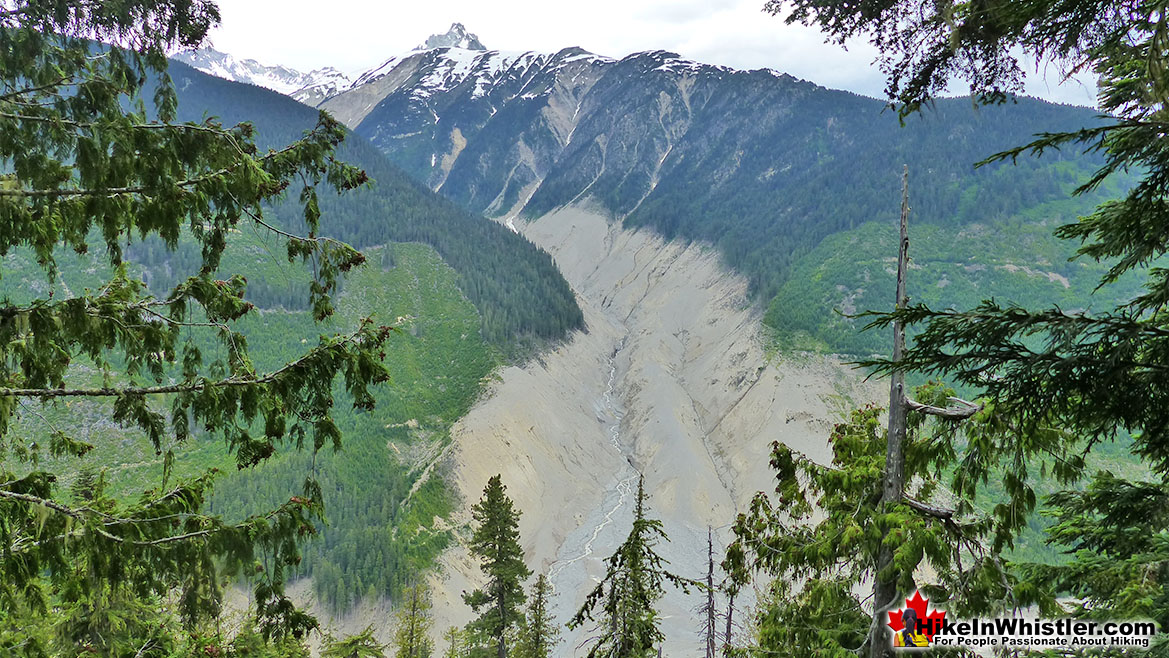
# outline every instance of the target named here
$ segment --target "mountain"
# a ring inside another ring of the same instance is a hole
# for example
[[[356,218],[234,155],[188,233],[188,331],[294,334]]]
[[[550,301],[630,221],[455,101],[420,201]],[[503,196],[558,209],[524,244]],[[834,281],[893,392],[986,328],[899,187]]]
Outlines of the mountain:
[[[822,462],[833,423],[849,408],[881,403],[882,393],[857,383],[858,374],[809,356],[789,361],[792,348],[849,354],[887,353],[888,333],[860,332],[865,320],[852,314],[892,306],[901,172],[910,171],[910,298],[937,307],[970,307],[990,294],[1028,306],[1111,307],[1117,299],[1092,294],[1104,264],[1068,260],[1076,247],[1053,238],[1052,230],[1122,191],[1132,180],[1119,175],[1094,194],[1071,200],[1067,195],[1102,163],[1098,156],[1063,152],[976,167],[974,163],[1045,131],[1074,130],[1100,121],[1092,110],[1023,98],[1001,106],[975,108],[969,99],[944,99],[903,125],[882,101],[822,87],[769,69],[743,71],[703,64],[660,50],[613,59],[571,47],[552,53],[515,53],[444,47],[391,58],[322,105],[418,180],[469,209],[497,218],[551,252],[580,298],[590,331],[528,367],[503,373],[502,382],[456,426],[454,480],[463,498],[474,501],[487,477],[501,472],[525,515],[521,531],[535,569],[548,571],[558,594],[557,616],[564,619],[628,527],[628,492],[635,473],[644,473],[653,509],[674,541],[664,549],[678,573],[702,574],[705,524],[718,528],[749,504],[751,494],[771,487],[766,444],[777,439]],[[476,585],[475,565],[456,548],[442,558],[446,573],[437,609],[441,619],[467,620],[456,592]],[[664,602],[668,656],[694,652],[686,624],[696,603],[672,592]],[[587,639],[587,629],[568,636],[569,647]],[[1039,542],[1031,535],[1018,548],[1032,551]]]
[[[561,206],[592,203],[629,227],[649,227],[668,239],[699,240],[715,245],[729,265],[748,277],[754,296],[767,304],[788,280],[798,260],[831,234],[894,216],[902,164],[910,165],[916,222],[951,227],[1007,217],[1065,196],[1067,186],[1095,168],[1099,159],[1062,154],[976,168],[972,164],[997,151],[1024,143],[1037,131],[1079,128],[1097,121],[1092,110],[1023,99],[1008,105],[975,109],[967,99],[945,99],[903,128],[881,101],[821,87],[772,70],[741,71],[698,63],[659,50],[613,60],[572,47],[550,54],[439,48],[392,59],[360,77],[351,88],[321,104],[416,178],[469,209],[492,216],[537,218]]]
[[[269,66],[252,59],[239,59],[230,54],[208,47],[180,51],[172,55],[172,59],[185,63],[200,71],[222,79],[250,84],[272,90],[291,97],[307,105],[316,106],[352,86],[354,82],[348,75],[331,66],[315,69],[306,73],[281,65]],[[487,50],[475,34],[468,33],[462,23],[455,22],[446,33],[432,35],[413,50],[420,51],[441,48],[453,48],[481,51]]]
[[[434,34],[427,38],[423,44],[417,46],[414,50],[425,50],[439,48],[456,48],[482,51],[487,49],[480,41],[477,35],[468,33],[462,23],[455,22],[445,34]]]
[[[704,573],[707,526],[715,528],[716,551],[727,542],[727,523],[774,483],[767,446],[776,439],[823,463],[833,422],[848,408],[880,402],[886,391],[823,355],[787,359],[763,321],[797,347],[857,354],[883,350],[886,337],[858,332],[861,321],[843,314],[889,306],[901,164],[911,167],[911,296],[935,306],[957,305],[1005,290],[1016,301],[1054,301],[1066,308],[1088,307],[1101,264],[1066,262],[1070,247],[1052,239],[1050,230],[1124,186],[1114,179],[1095,197],[1070,201],[1064,197],[1099,161],[1071,154],[975,169],[971,163],[1041,130],[1083,126],[1096,120],[1091,111],[1031,101],[975,111],[965,99],[944,100],[903,129],[880,101],[831,90],[771,70],[735,71],[656,50],[615,60],[571,47],[552,53],[490,51],[457,23],[446,38],[385,61],[321,104],[355,130],[341,157],[362,164],[379,183],[373,189],[325,201],[325,229],[367,250],[371,265],[347,280],[338,309],[343,323],[372,312],[404,323],[388,356],[394,376],[373,414],[344,414],[345,450],[312,463],[303,453],[285,454],[260,469],[227,475],[216,488],[215,509],[233,516],[277,501],[311,467],[323,473],[332,523],[299,571],[322,612],[355,610],[353,631],[368,626],[365,604],[389,594],[437,560],[443,570],[431,576],[438,630],[470,616],[459,594],[482,585],[478,566],[465,550],[470,506],[490,476],[500,473],[519,509],[526,559],[554,583],[556,619],[571,615],[630,526],[632,484],[644,474],[651,508],[673,541],[660,547],[675,572],[694,578]],[[263,310],[252,325],[257,363],[276,363],[288,344],[316,330],[298,301],[303,285],[253,236],[241,236],[225,267],[248,274],[250,296]],[[315,111],[269,90],[218,80],[176,63],[171,73],[183,95],[183,117],[257,121],[266,148],[293,138],[313,122]],[[665,655],[691,654],[693,598],[671,590],[662,604]],[[157,472],[158,465],[114,428],[96,428],[125,477]],[[160,290],[189,255],[140,244],[131,249]],[[198,465],[226,463],[220,446],[204,440],[183,457]],[[531,360],[504,366],[499,354],[517,345],[545,347]],[[590,628],[565,634],[564,652],[588,639]],[[272,216],[287,226],[297,225],[289,208],[277,207]]]
[[[268,66],[251,59],[238,59],[231,55],[211,48],[201,48],[177,52],[171,57],[213,76],[228,80],[250,84],[276,91],[309,105],[316,105],[348,87],[352,81],[344,73],[332,67],[325,67],[305,73],[283,66]]]

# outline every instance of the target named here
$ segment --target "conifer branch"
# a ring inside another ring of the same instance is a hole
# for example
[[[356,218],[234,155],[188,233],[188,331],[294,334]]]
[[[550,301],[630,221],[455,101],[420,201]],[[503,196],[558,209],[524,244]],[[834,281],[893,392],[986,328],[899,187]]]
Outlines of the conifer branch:
[[[165,187],[129,186],[106,188],[85,188],[32,190],[0,188],[0,197],[31,198],[66,198],[112,196],[152,193],[174,188],[189,188],[205,182],[211,181],[233,172],[244,163],[240,163],[213,172],[175,182]],[[303,140],[293,143],[279,150],[272,151],[260,156],[256,156],[254,161],[257,163],[266,161],[293,150],[303,145]]]
[[[276,234],[295,242],[310,243],[318,245],[325,244],[333,244],[340,247],[352,250],[351,246],[344,242],[327,236],[317,236],[307,237],[301,236],[282,230],[266,221],[260,216],[241,204],[241,211],[256,223]]]
[[[140,124],[129,124],[129,128],[137,130],[170,130],[188,132],[203,132],[226,138],[241,156],[248,157],[248,155],[239,144],[232,132],[228,129],[190,123],[142,123]],[[41,116],[4,112],[0,112],[0,117],[17,121],[24,121],[64,125],[79,129],[91,130],[96,128],[103,129],[107,126],[97,123],[72,120],[56,116]],[[19,105],[28,105],[23,102]]]
[[[24,95],[57,88],[73,82],[68,76],[61,76],[58,80],[38,86],[24,88],[16,90],[0,95],[0,101],[7,101]]]
[[[347,344],[357,344],[361,338],[361,332],[357,331],[345,336],[332,345],[314,348],[299,359],[288,363],[282,367],[263,376],[251,377],[241,377],[235,376],[212,382],[207,381],[154,386],[134,387],[62,388],[0,388],[0,398],[7,397],[48,399],[62,397],[107,397],[136,396],[199,392],[210,389],[262,385],[272,383],[289,371],[310,362],[325,350]],[[383,331],[390,331],[391,327],[383,327]]]

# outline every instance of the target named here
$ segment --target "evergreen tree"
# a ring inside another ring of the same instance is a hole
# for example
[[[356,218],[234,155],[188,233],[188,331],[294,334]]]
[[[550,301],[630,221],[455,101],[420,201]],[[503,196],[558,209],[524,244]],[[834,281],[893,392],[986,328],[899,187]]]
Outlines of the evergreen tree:
[[[871,407],[853,412],[848,423],[838,425],[830,438],[834,456],[831,466],[818,465],[776,441],[771,462],[777,473],[778,507],[763,492],[757,495],[748,513],[738,516],[724,566],[731,574],[733,587],[740,588],[758,571],[774,578],[754,620],[755,638],[745,655],[768,655],[781,649],[795,656],[864,654],[880,658],[891,651],[885,615],[900,595],[921,586],[914,580],[924,561],[936,581],[924,585],[936,600],[940,595],[956,613],[984,614],[1001,611],[1010,593],[1001,552],[1022,529],[1035,500],[1025,485],[1008,491],[1008,501],[998,506],[998,519],[974,511],[978,487],[999,464],[995,451],[974,450],[957,459],[967,439],[976,437],[975,445],[1002,440],[993,410],[958,399],[938,383],[918,388],[915,400],[906,394],[904,372],[892,372],[887,431],[878,429],[880,410]],[[896,308],[903,308],[907,298],[909,232],[908,170],[903,177],[896,297]],[[953,474],[949,509],[930,501],[944,485],[942,474]],[[852,593],[872,579],[871,615]],[[894,361],[904,352],[905,332],[899,323],[892,328]],[[1005,469],[1007,482],[1026,480],[1018,463]],[[823,518],[813,522],[813,510],[822,511]],[[968,421],[961,434],[959,421]]]
[[[430,627],[433,623],[431,612],[432,605],[428,588],[425,584],[419,583],[405,589],[403,593],[401,606],[398,615],[398,626],[395,636],[395,658],[429,658],[433,648],[429,636]]]
[[[993,415],[986,409],[967,421],[963,435],[948,421],[936,421],[918,412],[910,414],[904,446],[906,490],[897,505],[886,505],[883,494],[888,432],[881,426],[884,410],[873,406],[856,410],[830,434],[833,462],[823,466],[777,442],[773,444],[771,462],[776,471],[776,501],[761,492],[734,524],[735,541],[729,546],[724,567],[740,588],[757,575],[765,577],[762,596],[753,620],[753,638],[734,655],[763,657],[779,652],[797,658],[864,655],[873,649],[869,636],[879,629],[877,655],[887,653],[884,607],[873,610],[857,592],[872,585],[885,546],[891,547],[891,566],[885,570],[898,593],[905,594],[921,587],[932,600],[944,600],[957,617],[1003,611],[1010,594],[1001,545],[993,541],[994,520],[974,508],[974,490],[952,486],[957,482],[989,475],[988,464],[963,464],[955,459],[956,448],[968,439],[976,441],[995,430]],[[928,405],[945,404],[953,392],[937,384],[917,388],[915,398]],[[935,499],[945,499],[953,508],[942,507]],[[922,571],[930,574],[930,581],[918,580]],[[939,496],[948,483],[952,495]]]
[[[1145,291],[1130,302],[1100,313],[1070,312],[1058,307],[1034,310],[987,300],[972,310],[935,310],[919,304],[875,318],[875,327],[897,322],[921,326],[914,343],[898,361],[871,364],[885,371],[906,370],[934,374],[984,392],[1004,424],[1012,429],[1005,440],[983,442],[980,449],[1012,455],[1013,460],[1039,470],[1041,459],[1053,464],[1064,481],[1085,475],[1085,455],[1119,436],[1132,435],[1131,453],[1155,474],[1146,481],[1130,481],[1107,472],[1095,475],[1087,488],[1050,497],[1047,503],[1058,522],[1049,535],[1051,542],[1072,555],[1068,564],[1030,565],[1018,568],[1017,600],[1053,604],[1058,593],[1071,597],[1073,614],[1103,618],[1149,617],[1169,624],[1169,592],[1164,585],[1169,556],[1163,544],[1169,523],[1159,511],[1169,484],[1169,293],[1169,269],[1154,267],[1169,249],[1169,142],[1162,119],[1169,96],[1169,56],[1163,44],[1169,19],[1161,3],[1033,0],[983,3],[796,0],[789,20],[820,24],[834,41],[867,36],[878,48],[889,77],[889,96],[903,115],[915,112],[957,76],[970,80],[972,93],[982,102],[1000,102],[1023,87],[1018,51],[1072,71],[1093,70],[1099,77],[1099,108],[1108,119],[1078,131],[1041,134],[1031,143],[990,157],[998,161],[1072,145],[1104,154],[1104,165],[1074,192],[1081,195],[1097,189],[1116,171],[1138,172],[1139,181],[1123,198],[1101,204],[1092,214],[1057,229],[1056,236],[1079,242],[1078,256],[1111,265],[1100,286],[1114,286],[1123,276],[1144,278]],[[1006,481],[1008,493],[1028,489],[1023,468]]]
[[[322,658],[384,658],[384,650],[387,646],[380,643],[374,638],[371,625],[366,627],[361,633],[339,640],[331,640],[326,643],[321,652]]]
[[[578,628],[587,621],[597,621],[598,637],[589,651],[588,658],[647,658],[655,654],[655,646],[665,638],[659,628],[659,617],[654,606],[664,593],[664,583],[668,582],[687,591],[694,582],[666,571],[667,562],[654,551],[657,540],[669,540],[659,520],[647,518],[646,504],[648,497],[644,490],[644,476],[639,479],[633,527],[627,538],[606,561],[607,573],[568,624],[569,628]],[[598,620],[592,616],[599,605],[602,617]]]
[[[540,574],[531,591],[526,618],[520,632],[516,653],[519,658],[550,658],[555,647],[559,642],[559,632],[549,610],[549,602],[552,592],[550,583],[544,574]]]
[[[390,330],[364,323],[350,334],[322,336],[318,344],[277,369],[257,370],[237,321],[254,313],[243,277],[218,270],[228,240],[245,228],[281,241],[291,262],[312,262],[306,297],[318,322],[330,316],[338,278],[364,258],[350,246],[322,237],[317,187],[348,189],[363,184],[366,174],[332,157],[346,130],[325,113],[298,142],[261,152],[250,124],[228,128],[213,120],[180,124],[165,55],[170,48],[197,47],[220,16],[213,2],[15,0],[0,7],[0,255],[30,254],[56,289],[60,258],[89,253],[102,284],[82,290],[63,289],[19,302],[5,294],[0,306],[0,645],[9,654],[165,655],[176,644],[170,610],[195,633],[219,613],[224,578],[247,574],[255,579],[256,622],[263,638],[299,638],[317,622],[293,605],[284,592],[285,571],[300,562],[299,541],[314,534],[322,512],[320,488],[312,477],[273,510],[231,522],[202,508],[216,472],[175,480],[176,447],[197,431],[228,444],[241,470],[265,461],[284,446],[339,447],[341,437],[333,416],[335,382],[339,377],[357,409],[372,407],[371,386],[387,378],[380,350]],[[86,474],[72,504],[63,502],[55,484],[74,467],[73,459],[101,448],[84,441],[76,425],[52,422],[68,404],[85,405],[112,423],[142,433],[162,464],[160,482],[139,496],[114,499]],[[193,266],[166,295],[154,296],[139,278],[127,244],[151,239],[174,251],[182,240],[198,253]],[[272,223],[263,208],[295,182],[303,234]],[[31,419],[45,427],[45,442],[21,437]],[[22,633],[52,626],[52,635]]]
[[[447,629],[443,636],[447,643],[447,648],[444,654],[444,658],[460,658],[464,655],[463,648],[464,643],[463,638],[463,634],[458,627],[452,626]]]
[[[490,479],[479,502],[472,507],[472,516],[476,525],[470,544],[470,552],[478,558],[487,582],[484,588],[464,595],[464,602],[481,615],[467,626],[479,646],[492,646],[498,658],[506,658],[508,635],[522,623],[525,598],[521,583],[532,574],[523,561],[523,552],[519,542],[518,524],[520,513],[507,496],[499,474]]]

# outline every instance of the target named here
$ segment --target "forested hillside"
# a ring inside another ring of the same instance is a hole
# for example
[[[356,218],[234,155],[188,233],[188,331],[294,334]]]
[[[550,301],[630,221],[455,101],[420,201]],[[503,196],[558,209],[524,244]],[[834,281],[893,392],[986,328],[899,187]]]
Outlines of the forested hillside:
[[[1087,259],[1074,259],[1076,245],[1053,238],[1055,227],[1072,222],[1097,202],[1120,196],[1126,177],[1085,198],[1052,200],[1013,214],[989,214],[985,220],[970,218],[959,225],[919,222],[915,207],[910,216],[912,267],[907,278],[909,301],[937,308],[971,308],[989,296],[1001,303],[1030,307],[1053,303],[1070,312],[1107,309],[1136,297],[1141,286],[1138,276],[1128,276],[1117,285],[1098,290],[1099,282],[1110,266]],[[791,275],[769,305],[765,318],[782,347],[864,356],[888,352],[888,337],[884,332],[860,331],[870,320],[852,315],[891,307],[894,299],[897,244],[896,226],[890,221],[869,221],[855,228],[831,235],[798,260]],[[1069,194],[1075,184],[1068,180],[1063,186]],[[911,187],[916,190],[915,179],[911,171]]]
[[[459,289],[460,278],[429,246],[411,243],[366,249],[367,265],[351,274],[337,304],[338,314],[323,325],[314,324],[309,309],[261,308],[257,315],[232,326],[249,336],[250,352],[258,368],[275,368],[293,352],[317,344],[319,335],[351,326],[363,317],[399,328],[388,340],[386,364],[392,380],[375,390],[376,410],[362,413],[340,404],[335,413],[345,446],[338,453],[327,447],[318,455],[290,448],[255,469],[240,470],[222,442],[199,433],[185,443],[168,442],[162,447],[176,450],[172,478],[193,477],[212,467],[223,471],[207,511],[234,520],[278,506],[312,474],[320,481],[329,522],[321,539],[306,545],[306,557],[296,575],[310,575],[325,607],[343,611],[364,596],[394,595],[447,545],[447,532],[434,528],[434,519],[448,514],[454,502],[435,461],[449,442],[448,428],[469,409],[498,360],[498,351],[481,338],[478,313]],[[85,458],[60,460],[66,488],[77,478],[103,478],[114,492],[129,496],[155,485],[165,465],[142,433],[107,421],[108,405],[84,401],[45,409],[19,422],[16,432],[36,436],[57,427],[73,427],[76,438],[99,447]],[[3,259],[7,282],[18,292],[10,298],[16,303],[51,290],[65,295],[98,285],[109,272],[89,255],[63,259],[61,276],[50,283],[36,272],[29,253],[14,253]],[[308,275],[271,252],[275,241],[244,233],[227,249],[222,268],[255,281],[279,281],[303,297]],[[203,350],[215,350],[214,343],[206,339]]]
[[[548,255],[503,227],[487,221],[428,191],[405,175],[360,137],[351,136],[339,150],[339,158],[362,167],[374,181],[372,189],[359,189],[343,195],[327,194],[320,199],[324,232],[360,249],[390,242],[418,241],[432,246],[459,275],[459,286],[480,311],[483,333],[493,344],[505,346],[532,340],[556,340],[582,325],[582,317],[567,285]],[[278,93],[250,85],[226,81],[202,73],[180,62],[172,62],[169,71],[180,93],[179,119],[196,121],[211,115],[230,125],[247,120],[256,126],[261,147],[279,148],[315,124],[317,112]],[[305,298],[302,294],[265,281],[255,288],[260,305],[289,305]],[[184,271],[184,261],[197,257],[192,251],[170,254],[158,246],[146,245],[140,253],[145,263],[172,262],[171,270]],[[277,215],[285,226],[298,226],[301,222],[294,203],[278,207]],[[160,288],[173,282],[157,271]]]
[[[311,469],[321,480],[329,523],[322,540],[310,544],[299,574],[312,576],[320,599],[329,609],[344,610],[365,596],[394,595],[446,546],[447,534],[433,528],[434,518],[445,516],[453,504],[440,472],[429,471],[448,441],[448,431],[477,398],[484,380],[503,354],[528,354],[534,345],[560,339],[583,322],[569,287],[547,254],[507,229],[464,210],[408,178],[360,137],[352,134],[339,150],[339,158],[362,167],[373,180],[372,188],[321,197],[322,232],[367,251],[368,264],[343,281],[337,327],[369,315],[401,328],[386,353],[392,382],[376,392],[378,406],[373,414],[341,411],[339,423],[347,442],[339,454],[288,453],[252,471],[236,473],[219,484],[211,508],[234,518],[266,508],[297,487]],[[265,311],[240,329],[254,335],[252,351],[275,363],[316,335],[306,306],[308,278],[257,236],[242,235],[229,252],[222,269],[248,277],[249,299]],[[170,73],[180,93],[180,119],[197,120],[210,113],[226,123],[253,121],[262,146],[278,148],[315,123],[317,112],[267,89],[219,80],[172,61]],[[139,246],[152,286],[162,292],[175,283],[169,274],[185,272],[184,258],[197,263],[198,253],[186,246],[170,254],[155,242]],[[275,218],[285,227],[300,228],[299,206],[291,202],[275,208]],[[190,458],[193,464],[225,458],[217,446],[202,445]]]

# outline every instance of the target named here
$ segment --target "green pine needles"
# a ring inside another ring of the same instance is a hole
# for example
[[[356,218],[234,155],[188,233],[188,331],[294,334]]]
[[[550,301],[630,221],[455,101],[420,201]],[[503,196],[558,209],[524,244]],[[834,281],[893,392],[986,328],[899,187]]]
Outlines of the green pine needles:
[[[1164,111],[1169,98],[1168,16],[1163,3],[1037,0],[927,3],[867,0],[851,3],[814,0],[770,1],[769,11],[791,11],[787,20],[819,25],[834,42],[865,36],[880,50],[891,102],[904,117],[926,105],[957,76],[969,81],[972,94],[981,103],[1003,102],[1024,87],[1021,52],[1070,74],[1089,70],[1097,75],[1101,124],[1076,130],[1040,133],[1029,143],[989,157],[985,162],[1012,160],[1053,149],[1072,148],[1099,154],[1104,164],[1073,192],[1089,195],[1117,173],[1134,172],[1138,181],[1121,198],[1100,204],[1092,213],[1056,230],[1055,235],[1078,245],[1077,257],[1104,265],[1098,287],[1117,290],[1123,277],[1143,279],[1144,289],[1129,301],[1097,313],[1051,306],[1034,310],[989,298],[970,310],[936,309],[920,303],[891,313],[873,314],[871,326],[916,325],[918,333],[902,359],[869,362],[880,372],[916,371],[983,392],[1004,431],[1002,440],[972,439],[966,454],[994,454],[1011,469],[1003,484],[1012,501],[1031,493],[1028,479],[1051,465],[1061,484],[1077,479],[1074,489],[1047,497],[1044,513],[1054,519],[1047,541],[1065,555],[1057,564],[1016,564],[1011,592],[1018,605],[1054,603],[1061,596],[1069,613],[1099,619],[1149,618],[1169,625],[1169,594],[1165,587],[1169,558],[1165,540],[1169,524],[1163,509],[1169,478],[1169,275],[1162,262],[1169,246],[1169,146]],[[1091,458],[1109,449],[1128,454],[1148,470],[1147,477],[1086,470]],[[1149,652],[1164,654],[1164,634]],[[999,518],[1009,521],[1013,511],[1005,508]]]
[[[870,585],[877,574],[894,582],[896,591],[907,593],[919,588],[933,601],[942,602],[957,615],[985,615],[1012,610],[1017,591],[1003,549],[1023,530],[1035,499],[1026,485],[989,511],[979,498],[991,476],[1015,480],[1014,472],[998,473],[995,445],[1004,435],[991,409],[984,409],[964,422],[936,420],[919,411],[909,413],[905,454],[905,495],[891,506],[882,500],[887,438],[884,409],[870,406],[852,411],[847,421],[836,425],[829,439],[833,454],[832,463],[821,465],[777,442],[772,445],[771,464],[776,473],[775,498],[760,492],[733,526],[735,536],[723,564],[731,589],[738,589],[763,576],[764,596],[755,613],[753,641],[733,652],[739,656],[767,656],[779,652],[798,657],[843,657],[868,654],[872,625],[883,624],[882,610],[874,617],[870,598],[856,594]],[[954,392],[936,383],[916,388],[915,399],[925,405],[943,406]],[[882,547],[890,550],[890,565],[883,570],[878,567]],[[1052,602],[1045,599],[1043,610],[1052,611]]]
[[[397,618],[397,629],[395,633],[395,658],[430,658],[434,646],[429,635],[433,621],[431,614],[432,604],[428,587],[424,584],[418,583],[405,589],[401,598]]]
[[[517,658],[551,658],[554,650],[560,641],[559,628],[551,614],[550,606],[552,591],[551,585],[545,574],[540,574],[532,587],[525,619],[519,633],[516,651]]]
[[[667,562],[653,550],[659,540],[669,541],[660,520],[648,518],[646,504],[648,497],[644,489],[644,477],[640,477],[638,486],[633,527],[627,538],[605,562],[607,566],[606,574],[568,624],[570,628],[577,628],[589,621],[597,621],[596,636],[588,654],[589,658],[648,658],[665,638],[659,627],[660,618],[654,606],[664,593],[664,586],[667,582],[686,591],[697,582],[674,574],[666,569]],[[600,608],[600,618],[592,616]]]
[[[288,259],[311,270],[306,295],[317,322],[331,315],[339,277],[365,259],[348,245],[323,237],[317,188],[351,189],[366,182],[365,173],[332,157],[345,130],[325,113],[303,138],[278,150],[259,151],[250,124],[226,127],[213,120],[177,124],[175,91],[166,74],[166,50],[199,45],[220,15],[212,2],[26,0],[3,4],[0,25],[0,255],[31,252],[51,283],[58,278],[57,260],[67,251],[91,254],[109,269],[100,287],[41,296],[25,304],[0,299],[0,631],[4,653],[35,656],[88,651],[108,655],[164,656],[179,634],[170,619],[195,634],[219,614],[225,578],[246,576],[255,580],[255,623],[263,638],[300,637],[317,623],[288,600],[283,585],[285,569],[300,562],[300,541],[314,534],[323,512],[320,489],[312,474],[276,508],[232,523],[202,510],[216,473],[176,481],[172,476],[176,446],[197,433],[222,439],[242,469],[263,462],[284,448],[339,448],[342,437],[333,417],[335,383],[359,410],[373,407],[372,387],[387,378],[381,349],[391,330],[365,321],[346,334],[324,335],[297,357],[271,370],[257,370],[248,354],[248,338],[234,323],[254,313],[245,279],[218,270],[231,235],[246,228],[281,239]],[[43,436],[21,436],[22,422],[79,401],[89,401],[109,422],[144,432],[163,467],[158,486],[131,500],[115,500],[95,485],[66,496],[55,487],[63,462],[99,448],[76,437],[69,427],[52,427]],[[173,250],[181,240],[198,245],[198,265],[165,295],[152,295],[124,254],[133,241],[160,241]],[[303,212],[294,224],[282,225],[264,217],[264,205],[287,194],[298,199]]]
[[[471,655],[496,656],[504,658],[508,655],[508,641],[512,633],[522,625],[524,619],[523,604],[527,600],[521,583],[533,573],[523,561],[523,550],[519,543],[518,523],[520,514],[507,494],[499,474],[490,479],[479,502],[472,507],[472,516],[476,525],[470,544],[470,551],[479,561],[487,580],[483,588],[464,594],[464,601],[480,616],[466,627],[477,647]]]

